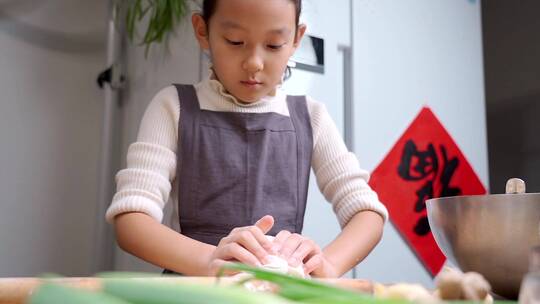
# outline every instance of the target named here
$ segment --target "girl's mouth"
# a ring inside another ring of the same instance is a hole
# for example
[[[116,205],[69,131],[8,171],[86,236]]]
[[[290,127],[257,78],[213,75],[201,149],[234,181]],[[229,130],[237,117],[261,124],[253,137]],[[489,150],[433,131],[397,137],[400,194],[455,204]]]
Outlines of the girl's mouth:
[[[249,80],[247,81],[241,81],[241,83],[247,86],[253,87],[259,85],[263,83],[258,81],[253,80]]]

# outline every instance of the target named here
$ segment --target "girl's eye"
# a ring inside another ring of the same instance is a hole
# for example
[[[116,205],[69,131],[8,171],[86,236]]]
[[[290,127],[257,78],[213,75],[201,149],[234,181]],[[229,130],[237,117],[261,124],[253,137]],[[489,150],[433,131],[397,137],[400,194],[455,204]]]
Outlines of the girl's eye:
[[[226,39],[225,39],[227,42],[228,43],[235,46],[239,46],[243,44],[243,42],[239,41],[234,41]]]
[[[278,50],[284,45],[267,45],[267,47],[273,50]]]

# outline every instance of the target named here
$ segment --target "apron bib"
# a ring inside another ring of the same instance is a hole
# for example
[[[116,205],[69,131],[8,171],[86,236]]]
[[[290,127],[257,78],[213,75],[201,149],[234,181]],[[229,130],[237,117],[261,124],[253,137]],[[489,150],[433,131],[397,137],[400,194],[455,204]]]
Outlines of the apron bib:
[[[313,145],[311,124],[305,96],[287,96],[287,103],[290,117],[274,113],[238,113],[201,110],[195,90],[192,85],[176,85],[180,101],[181,117],[178,128],[177,172],[179,221],[182,234],[202,242],[215,245],[234,228],[252,225],[263,216],[268,214],[274,217],[275,223],[269,235],[275,235],[282,230],[287,230],[293,233],[301,233],[306,204]]]

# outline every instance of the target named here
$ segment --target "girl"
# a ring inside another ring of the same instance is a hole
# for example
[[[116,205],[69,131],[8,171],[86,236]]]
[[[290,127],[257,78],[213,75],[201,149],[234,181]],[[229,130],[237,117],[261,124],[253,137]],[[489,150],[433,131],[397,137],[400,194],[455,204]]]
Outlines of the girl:
[[[142,120],[137,141],[129,147],[126,168],[117,174],[118,189],[106,216],[115,226],[118,243],[124,250],[153,264],[186,275],[213,275],[225,263],[235,260],[255,267],[266,263],[270,254],[281,256],[293,267],[303,264],[306,273],[319,277],[339,277],[367,256],[380,239],[387,212],[367,183],[368,173],[360,168],[354,155],[348,151],[324,106],[311,98],[286,96],[280,86],[289,59],[299,45],[307,27],[299,22],[302,0],[204,0],[202,14],[192,15],[192,24],[200,47],[209,52],[212,62],[211,77],[193,86],[175,85],[161,90],[151,102]],[[333,242],[323,249],[301,234],[306,201],[309,174],[311,166],[315,173],[319,187],[331,204],[343,229]],[[173,229],[161,224],[165,203],[171,195],[179,226]],[[272,242],[267,239],[266,234],[277,236]]]

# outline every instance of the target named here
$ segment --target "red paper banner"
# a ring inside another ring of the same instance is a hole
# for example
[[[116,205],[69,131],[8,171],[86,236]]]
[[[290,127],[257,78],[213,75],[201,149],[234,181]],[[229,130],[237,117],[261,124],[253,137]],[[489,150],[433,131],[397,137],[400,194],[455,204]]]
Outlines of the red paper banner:
[[[370,181],[370,185],[378,194],[380,199],[388,209],[391,221],[416,255],[433,277],[442,269],[446,258],[438,247],[430,231],[425,204],[426,199],[438,197],[462,195],[485,194],[486,190],[471,166],[450,135],[434,114],[428,107],[424,107],[385,158],[373,172]]]

